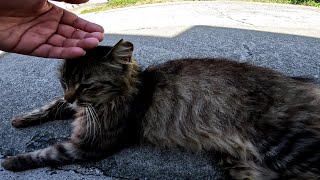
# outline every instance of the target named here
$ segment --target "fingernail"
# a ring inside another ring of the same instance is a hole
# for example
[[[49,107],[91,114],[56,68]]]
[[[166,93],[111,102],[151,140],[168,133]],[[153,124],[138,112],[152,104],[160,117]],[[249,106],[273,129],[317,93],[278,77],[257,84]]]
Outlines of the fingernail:
[[[98,41],[103,41],[104,39],[104,35],[105,34],[101,33],[101,40]]]
[[[85,50],[82,56],[85,56],[86,55],[86,51]]]

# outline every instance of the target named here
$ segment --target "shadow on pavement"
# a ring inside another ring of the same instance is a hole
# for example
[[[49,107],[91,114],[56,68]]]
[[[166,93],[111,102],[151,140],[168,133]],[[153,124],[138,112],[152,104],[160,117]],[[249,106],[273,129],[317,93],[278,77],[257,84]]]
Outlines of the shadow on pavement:
[[[104,44],[112,45],[122,38],[135,44],[135,56],[137,60],[143,67],[164,62],[173,59],[187,57],[226,57],[242,62],[246,62],[275,69],[291,76],[306,76],[316,78],[320,83],[320,39],[316,38],[249,30],[204,26],[195,26],[173,37],[163,37],[127,34],[106,34]],[[24,111],[28,111],[45,103],[57,96],[62,95],[62,91],[58,82],[56,70],[61,61],[57,60],[37,58],[12,54],[6,54],[0,60],[0,92],[1,97],[0,106],[1,121],[0,126],[0,158],[21,152],[30,151],[45,147],[57,141],[67,138],[70,133],[70,121],[59,121],[47,123],[42,125],[24,129],[13,129],[10,124],[10,118],[14,115]],[[196,155],[185,152],[175,151],[161,151],[148,147],[134,147],[122,151],[102,161],[60,167],[56,169],[46,168],[18,173],[11,173],[0,168],[0,176],[4,179],[13,179],[27,175],[32,179],[45,179],[49,178],[53,179],[70,178],[101,179],[108,177],[113,177],[133,179],[223,179],[223,172],[217,164],[217,161],[210,162],[205,155]]]
[[[292,76],[312,76],[315,78],[320,78],[320,38],[309,37],[258,31],[240,29],[206,26],[194,26],[181,33],[176,36],[167,38],[162,37],[134,35],[108,34],[105,35],[106,43],[110,46],[122,38],[133,42],[135,46],[135,54],[138,61],[145,67],[151,64],[157,64],[172,59],[186,57],[225,57],[230,58],[236,61],[252,63],[257,65],[271,68]]]

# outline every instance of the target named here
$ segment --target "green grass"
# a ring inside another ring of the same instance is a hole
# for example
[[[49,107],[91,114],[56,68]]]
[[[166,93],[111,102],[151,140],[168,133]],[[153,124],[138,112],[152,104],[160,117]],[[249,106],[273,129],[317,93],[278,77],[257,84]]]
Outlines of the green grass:
[[[244,0],[242,1],[258,2],[265,2],[274,3],[291,4],[304,5],[309,6],[320,7],[320,0]]]
[[[82,14],[94,12],[104,11],[105,10],[118,8],[132,6],[136,5],[149,4],[165,2],[182,1],[184,0],[112,0],[103,5],[93,8],[84,10],[80,12]],[[320,0],[243,0],[241,1],[258,2],[266,2],[275,3],[292,4],[296,4],[309,6],[320,7]]]
[[[136,5],[149,4],[165,2],[170,2],[177,1],[179,0],[111,0],[104,5],[90,9],[84,10],[80,12],[82,14],[94,12],[103,11],[105,10],[118,8],[132,6]]]

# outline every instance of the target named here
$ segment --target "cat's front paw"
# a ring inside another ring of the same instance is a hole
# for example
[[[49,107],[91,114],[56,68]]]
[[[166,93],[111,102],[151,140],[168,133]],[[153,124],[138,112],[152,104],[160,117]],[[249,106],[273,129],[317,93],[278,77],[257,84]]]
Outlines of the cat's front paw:
[[[27,120],[26,122],[22,116],[15,116],[17,117],[13,117],[11,121],[12,126],[16,128],[20,128],[29,126],[27,122]]]
[[[20,171],[28,169],[26,165],[26,164],[22,163],[23,159],[18,156],[10,156],[6,158],[1,164],[2,167],[7,170],[14,171]]]
[[[43,118],[41,116],[30,114],[32,115],[28,115],[28,114],[26,115],[19,115],[12,118],[11,122],[12,126],[14,126],[16,128],[21,128],[28,127],[41,124],[41,121],[43,121]]]

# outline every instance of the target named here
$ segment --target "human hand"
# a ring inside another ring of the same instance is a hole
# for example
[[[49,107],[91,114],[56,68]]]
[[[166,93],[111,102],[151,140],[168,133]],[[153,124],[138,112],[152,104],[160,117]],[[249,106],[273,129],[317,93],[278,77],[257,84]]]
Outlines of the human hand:
[[[86,21],[67,11],[52,4],[46,0],[28,0],[24,1],[18,0],[12,0],[8,1],[0,0],[0,49],[5,51],[28,55],[43,57],[68,59],[78,57],[84,55],[86,49],[90,49],[98,45],[99,41],[103,41],[103,28],[96,24]],[[86,2],[89,0],[63,0],[64,2],[79,3]]]

